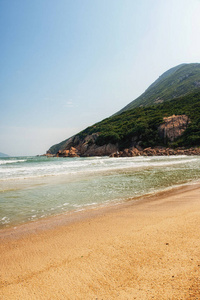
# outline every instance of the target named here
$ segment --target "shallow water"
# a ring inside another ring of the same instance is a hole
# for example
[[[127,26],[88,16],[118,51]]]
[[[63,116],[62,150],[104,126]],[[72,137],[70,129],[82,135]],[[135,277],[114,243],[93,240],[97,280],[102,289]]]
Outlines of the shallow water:
[[[187,157],[187,156],[167,156],[162,157],[144,157],[122,158],[95,157],[91,158],[63,158],[29,157],[1,158],[0,161],[0,228],[12,226],[68,211],[76,211],[100,205],[107,205],[113,203],[117,203],[124,200],[149,193],[153,193],[162,190],[187,183],[193,183],[200,179],[200,157],[196,156]]]

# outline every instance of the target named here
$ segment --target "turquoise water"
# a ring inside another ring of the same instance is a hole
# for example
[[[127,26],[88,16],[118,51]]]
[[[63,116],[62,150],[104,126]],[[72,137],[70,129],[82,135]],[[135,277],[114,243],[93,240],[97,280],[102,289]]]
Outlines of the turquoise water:
[[[95,157],[91,158],[62,158],[28,157],[0,158],[0,228],[14,226],[27,222],[37,220],[49,216],[71,211],[77,211],[101,205],[108,205],[112,203],[116,203],[148,193],[152,193],[186,183],[194,183],[200,179],[200,157],[194,156],[190,157],[184,156],[171,156],[167,157],[144,157],[122,158]]]

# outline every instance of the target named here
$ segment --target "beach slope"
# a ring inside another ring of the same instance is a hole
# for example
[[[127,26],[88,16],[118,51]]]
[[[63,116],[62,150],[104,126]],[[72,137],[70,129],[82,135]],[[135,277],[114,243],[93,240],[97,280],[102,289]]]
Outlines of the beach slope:
[[[42,222],[27,224],[15,229],[1,230],[1,237],[0,260],[1,266],[1,299],[144,299],[200,299],[200,201],[200,185],[192,185],[140,199],[136,202],[130,201],[120,205],[67,216],[55,217]]]

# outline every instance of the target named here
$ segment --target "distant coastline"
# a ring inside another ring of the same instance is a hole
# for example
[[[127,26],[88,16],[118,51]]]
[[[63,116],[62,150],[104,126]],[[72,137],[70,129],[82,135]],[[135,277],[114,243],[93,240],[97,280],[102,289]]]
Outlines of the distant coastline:
[[[10,156],[4,153],[0,152],[0,157],[8,157]]]

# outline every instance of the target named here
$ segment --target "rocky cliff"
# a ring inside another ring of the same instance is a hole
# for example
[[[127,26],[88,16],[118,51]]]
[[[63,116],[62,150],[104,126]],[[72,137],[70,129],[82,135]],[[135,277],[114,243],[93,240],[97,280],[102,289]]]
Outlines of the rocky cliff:
[[[172,142],[174,141],[183,134],[187,127],[190,121],[187,115],[176,115],[178,116],[173,115],[173,116],[163,118],[164,123],[158,127],[159,135],[164,139],[165,143],[167,139]]]
[[[124,156],[152,155],[165,155],[176,154],[173,150],[161,152],[159,148],[152,149],[151,147],[144,149],[140,146],[140,141],[134,145],[134,147],[120,151],[118,143],[114,144],[110,143],[100,146],[96,144],[96,142],[99,136],[99,133],[92,133],[94,134],[88,135],[84,138],[81,138],[80,135],[76,135],[67,140],[63,149],[58,151],[56,154],[57,157],[76,157],[81,156],[85,157],[92,156],[111,156],[115,157]],[[168,140],[173,141],[182,135],[190,122],[188,116],[184,115],[174,115],[163,118],[163,122],[157,129],[159,135],[164,141]],[[47,151],[47,155],[51,155],[51,153]],[[134,140],[134,136],[130,139]]]
[[[65,144],[65,145],[64,149],[58,151],[56,155],[56,156],[61,157],[72,157],[81,156],[85,157],[92,156],[108,156],[117,151],[118,151],[118,145],[109,143],[101,146],[96,145],[96,141],[99,135],[98,133],[95,133],[87,136],[83,139],[78,135],[76,135],[70,138]],[[51,155],[51,154],[50,150],[49,152],[48,150],[47,155]]]

